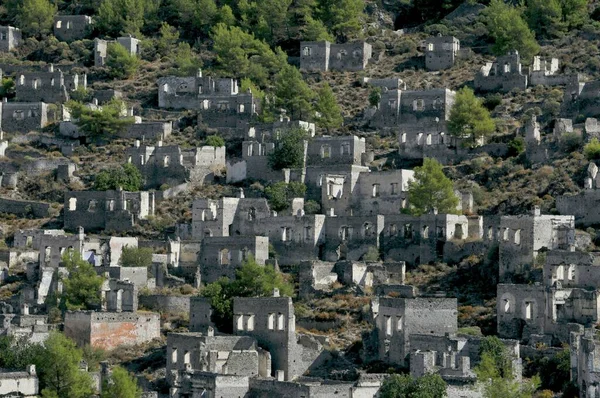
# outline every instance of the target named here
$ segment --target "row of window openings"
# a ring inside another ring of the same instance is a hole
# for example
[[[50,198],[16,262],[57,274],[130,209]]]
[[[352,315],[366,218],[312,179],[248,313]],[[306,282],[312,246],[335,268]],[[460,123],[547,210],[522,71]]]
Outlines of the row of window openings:
[[[341,197],[341,193],[342,189],[339,185],[332,181],[327,184],[327,195],[331,197],[332,196]],[[378,183],[374,183],[376,184],[372,184],[371,197],[379,197],[381,192],[380,188],[382,184]],[[390,195],[395,195],[399,194],[399,183],[390,183]],[[319,179],[319,186],[322,186],[322,182],[325,175],[321,175]],[[335,189],[337,184],[339,189]],[[332,194],[336,191],[336,195]]]
[[[32,88],[37,89],[41,87],[42,85],[42,80],[38,78],[36,78],[31,80],[31,84]],[[19,80],[19,85],[21,86],[25,85],[26,81],[24,80],[26,80],[24,75],[20,75]],[[55,78],[51,78],[50,81],[50,86],[55,86]]]
[[[428,133],[425,137],[425,145],[432,145],[433,143],[433,137],[432,133]],[[416,137],[415,141],[417,145],[423,145],[423,138],[424,134],[422,133],[418,133]],[[403,143],[407,143],[407,135],[406,133],[402,133],[400,137],[400,143],[405,144]],[[439,132],[440,142],[444,144],[444,139],[445,135],[442,131],[440,134]]]
[[[267,319],[267,330],[277,330],[281,331],[285,330],[285,315],[281,313],[269,313]],[[239,331],[243,330],[248,331],[253,331],[255,326],[255,315],[252,314],[248,315],[237,315],[236,328]]]
[[[56,27],[57,29],[61,29],[62,27],[62,20],[61,22],[60,20],[56,22]],[[71,29],[72,27],[72,22],[70,21],[66,21],[66,29]]]
[[[403,237],[407,239],[413,239],[413,228],[412,224],[405,224],[403,227]],[[463,239],[463,224],[455,224],[454,237],[458,239]],[[398,233],[398,228],[396,224],[390,224],[388,228],[388,232],[390,236],[396,236]],[[423,226],[421,230],[421,238],[428,239],[430,236],[430,230],[429,226]],[[444,227],[436,227],[436,236],[439,238],[446,238],[446,231]]]
[[[51,255],[52,249],[50,246],[46,246],[44,250],[45,258],[44,256],[44,261],[45,263],[49,263],[51,259]],[[64,247],[59,247],[59,252],[61,257],[62,257],[67,249],[69,250],[73,250],[73,246],[69,246],[68,248]]]
[[[348,226],[342,226],[339,231],[339,235],[341,240],[343,241],[351,239],[353,234],[353,228]],[[362,233],[363,237],[367,237],[371,236],[374,232],[373,225],[368,222],[362,225]]]
[[[312,56],[312,48],[307,46],[303,48],[302,53],[303,56]],[[336,55],[337,59],[341,59],[343,57],[347,56],[347,51],[342,49]],[[362,51],[358,50],[354,50],[352,54],[353,54],[353,57],[358,58],[362,56]]]
[[[385,327],[385,332],[386,336],[392,336],[394,332],[394,328],[397,332],[402,331],[403,327],[403,317],[401,316],[391,317],[393,316],[386,316],[384,317]]]
[[[320,154],[321,158],[330,158],[332,153],[331,146],[327,144],[325,144],[321,146],[320,150]],[[350,144],[348,143],[342,143],[340,147],[340,155],[344,156],[345,155],[350,155]]]
[[[226,248],[219,250],[219,264],[222,265],[230,265],[232,260],[232,251]],[[247,260],[249,251],[249,249],[245,248],[243,249],[238,251],[238,262],[241,262]]]
[[[521,229],[516,229],[518,230],[514,230],[513,240],[514,244],[520,245],[521,243]],[[502,240],[506,242],[510,241],[510,228],[504,228],[502,231]],[[489,226],[487,234],[488,240],[494,240],[494,234],[493,227]],[[498,229],[497,233],[498,235],[498,239],[500,236],[500,229]]]
[[[425,111],[425,100],[421,99],[415,99],[412,103],[412,111]],[[441,98],[439,97],[432,102],[432,109],[437,110],[442,109],[443,102]],[[388,105],[392,110],[396,110],[397,106],[397,100],[393,99],[388,100]]]
[[[26,115],[25,111],[21,110],[15,110],[12,116],[14,119],[21,120],[25,119],[25,115]],[[39,116],[39,112],[35,110],[28,110],[27,113],[27,117],[37,117]]]
[[[293,232],[292,228],[288,227],[281,227],[281,241],[286,242],[292,241],[293,239]],[[312,236],[312,227],[308,226],[304,228],[304,240],[309,241],[311,240]]]
[[[170,166],[170,155],[169,157],[168,155],[163,157],[163,168],[164,166],[166,168]],[[139,155],[140,163],[140,165],[145,165],[146,162],[145,155]],[[132,156],[128,156],[128,163],[132,163]],[[180,155],[180,163],[183,163],[183,155]]]
[[[88,205],[87,212],[95,212],[97,209],[98,200],[89,200]],[[105,209],[108,211],[115,211],[115,199],[110,199],[105,202]],[[70,198],[69,200],[68,207],[69,211],[73,211],[77,210],[77,198]],[[133,201],[130,199],[124,201],[123,206],[123,210],[133,209]]]
[[[533,317],[533,312],[534,302],[528,301],[527,300],[524,304],[524,315],[526,320],[531,320]],[[511,303],[512,302],[508,299],[504,299],[503,301],[504,309],[503,307],[504,313],[507,313],[512,312]]]
[[[178,360],[178,349],[174,348],[172,349],[171,360],[172,364],[177,364]],[[183,364],[191,364],[191,356],[189,351],[185,351],[184,354]]]
[[[230,103],[227,101],[221,101],[216,103],[216,109],[221,111],[225,111],[230,109]],[[200,108],[203,110],[207,110],[211,108],[211,101],[206,99],[201,101]],[[237,113],[245,113],[245,104],[237,104]],[[163,84],[163,93],[169,93],[169,88],[168,84]],[[178,91],[182,91],[187,90],[187,85],[178,85]],[[203,92],[202,86],[198,86],[198,94],[202,94]],[[252,104],[253,110],[255,110],[254,104]]]

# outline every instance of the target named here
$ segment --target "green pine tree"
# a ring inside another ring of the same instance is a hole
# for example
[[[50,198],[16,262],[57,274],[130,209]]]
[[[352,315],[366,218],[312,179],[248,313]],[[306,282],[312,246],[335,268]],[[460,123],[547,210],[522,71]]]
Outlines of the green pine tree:
[[[475,96],[473,90],[467,87],[464,87],[457,92],[454,104],[451,109],[448,124],[449,133],[455,137],[462,138],[469,138],[473,145],[479,138],[489,136],[495,129],[495,122],[491,117],[489,112],[483,105],[482,101]]]
[[[70,310],[86,310],[97,309],[101,303],[101,287],[104,280],[102,276],[97,275],[96,271],[92,265],[81,257],[80,253],[71,249],[62,256],[62,261],[68,272],[68,277],[63,279],[63,290],[61,298],[63,308]]]
[[[275,105],[286,110],[293,120],[306,120],[311,118],[313,110],[311,104],[314,94],[306,82],[302,78],[302,76],[298,69],[290,65],[286,65],[275,77],[275,87],[274,92],[276,100]]]
[[[315,109],[319,114],[317,117],[316,122],[318,126],[326,129],[329,134],[331,129],[335,129],[341,127],[343,123],[343,119],[339,105],[338,105],[334,94],[328,83],[325,83],[318,93],[318,98]]]
[[[22,4],[17,9],[16,22],[25,35],[34,36],[41,39],[45,37],[51,32],[55,16],[57,12],[57,6],[48,0],[23,0]]]
[[[107,380],[103,386],[102,391],[101,398],[140,398],[142,394],[142,390],[138,385],[135,377],[120,366],[116,366],[111,370],[111,374],[109,380]]]
[[[432,213],[436,209],[439,213],[450,214],[456,214],[459,201],[454,192],[452,181],[444,175],[441,164],[434,159],[430,158],[425,158],[422,166],[414,169],[414,181],[409,181],[408,196],[409,204],[411,213],[418,216],[424,214]]]

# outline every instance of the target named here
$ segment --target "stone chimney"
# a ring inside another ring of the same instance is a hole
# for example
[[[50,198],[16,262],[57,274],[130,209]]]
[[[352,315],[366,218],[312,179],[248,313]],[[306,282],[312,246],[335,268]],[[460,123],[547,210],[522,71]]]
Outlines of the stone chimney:
[[[278,370],[277,369],[276,374],[277,381],[285,381],[285,372],[282,370]]]
[[[50,65],[49,63],[48,70],[50,73],[54,72],[54,65],[51,63]]]
[[[534,206],[533,211],[533,216],[539,216],[541,215],[541,211],[539,206]]]
[[[29,315],[29,305],[25,303],[21,304],[21,315]]]
[[[29,375],[35,376],[37,374],[36,371],[36,365],[32,364],[28,365],[27,364],[26,370]]]
[[[197,71],[197,76],[195,77],[199,78],[203,77],[202,70],[200,67]]]
[[[280,292],[278,288],[274,288],[273,291],[273,297],[280,297]]]

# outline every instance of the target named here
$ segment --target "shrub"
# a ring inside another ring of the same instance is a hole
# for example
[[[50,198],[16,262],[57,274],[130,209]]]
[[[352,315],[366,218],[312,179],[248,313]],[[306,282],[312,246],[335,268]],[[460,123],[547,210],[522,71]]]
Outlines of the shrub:
[[[140,62],[136,56],[129,53],[125,47],[117,43],[110,43],[107,48],[107,56],[106,65],[109,69],[109,75],[114,78],[121,79],[131,78],[138,70]]]
[[[497,93],[493,93],[495,94],[490,94],[486,96],[483,102],[484,107],[485,107],[490,111],[492,111],[498,106],[502,103],[502,96]]]
[[[319,214],[321,210],[321,205],[317,202],[313,200],[308,200],[310,201],[305,202],[304,209],[306,214]]]
[[[584,149],[584,153],[587,159],[591,161],[594,160],[600,159],[600,141],[596,138],[592,138],[592,139],[589,143],[585,145]]]
[[[560,139],[560,144],[561,148],[564,152],[569,153],[574,152],[579,150],[582,144],[582,138],[575,133],[564,133]]]
[[[508,144],[508,156],[513,157],[517,156],[525,151],[525,140],[521,137],[516,137],[515,139],[511,140]]]
[[[205,141],[205,145],[210,146],[216,147],[220,147],[225,146],[225,142],[223,138],[217,135],[211,135],[207,137]]]

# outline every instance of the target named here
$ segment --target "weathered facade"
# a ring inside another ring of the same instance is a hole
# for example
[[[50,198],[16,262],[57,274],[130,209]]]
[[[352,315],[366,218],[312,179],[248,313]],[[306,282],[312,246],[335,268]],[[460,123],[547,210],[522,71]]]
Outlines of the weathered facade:
[[[460,49],[460,41],[456,38],[452,36],[439,36],[435,37],[432,37],[427,40],[425,44],[425,65],[427,70],[431,71],[435,71],[452,68],[458,56]]]
[[[480,91],[495,91],[508,92],[514,89],[519,89],[523,90],[527,88],[528,82],[528,76],[522,72],[520,57],[517,51],[511,51],[507,55],[498,57],[495,62],[490,62],[486,63],[475,77],[475,88]]]
[[[86,38],[90,34],[92,27],[92,19],[90,16],[80,15],[58,15],[54,17],[54,26],[53,31],[56,38],[61,41],[73,41]]]
[[[31,131],[38,131],[45,127],[50,122],[48,104],[41,102],[34,103],[24,102],[2,102],[2,127],[3,131],[13,133],[20,133],[25,134]]]
[[[76,74],[66,75],[59,69],[55,69],[53,65],[50,65],[47,72],[24,72],[17,75],[15,82],[16,101],[29,102],[63,103],[69,100],[69,93],[80,88],[86,89],[87,85],[87,78],[85,74],[81,75]]]
[[[372,46],[368,43],[362,41],[339,44],[331,43],[327,41],[320,41],[316,42],[300,42],[300,69],[309,72],[334,70],[345,71],[353,71],[364,70],[372,56]]]
[[[21,30],[17,28],[10,26],[0,26],[0,51],[7,52],[12,50],[18,47],[21,43],[22,39]]]

